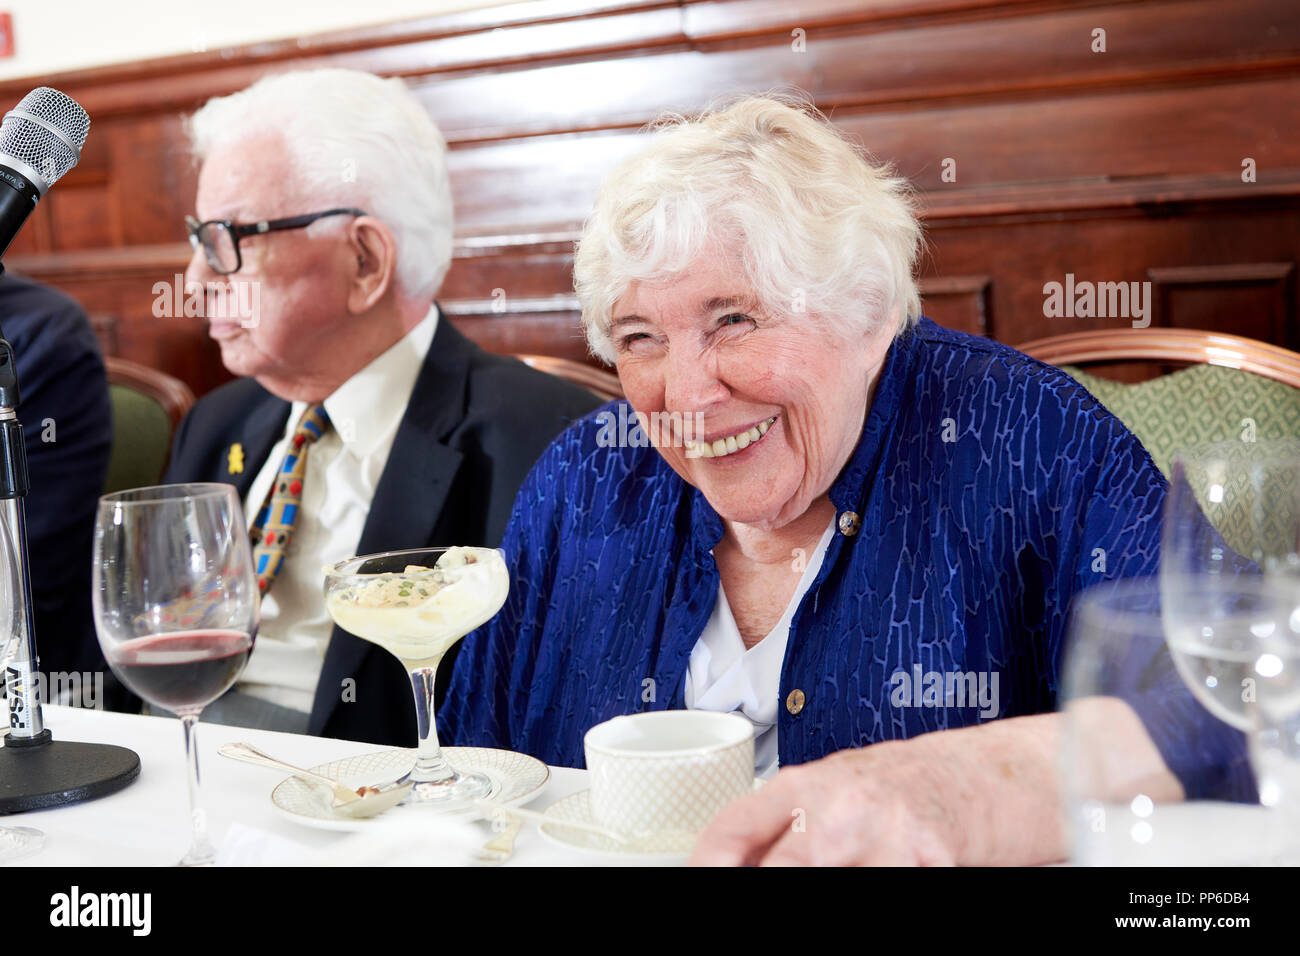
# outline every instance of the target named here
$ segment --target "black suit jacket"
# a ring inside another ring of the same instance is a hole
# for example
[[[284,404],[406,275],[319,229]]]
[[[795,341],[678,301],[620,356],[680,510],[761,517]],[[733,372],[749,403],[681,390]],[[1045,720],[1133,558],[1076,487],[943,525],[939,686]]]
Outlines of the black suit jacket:
[[[496,546],[502,538],[518,488],[543,450],[568,424],[601,404],[595,395],[571,383],[531,369],[514,359],[485,352],[459,333],[445,315],[440,315],[432,345],[421,369],[375,493],[356,554],[447,545]],[[248,378],[218,388],[197,403],[178,428],[166,482],[223,481],[234,484],[243,498],[285,429],[291,405]],[[397,746],[416,744],[413,690],[407,673],[389,652],[335,627],[329,642],[309,724],[309,733]],[[242,472],[230,473],[230,448],[240,442],[244,453]],[[439,669],[439,698],[451,676],[451,653]],[[344,701],[344,680],[353,679],[355,700]]]
[[[67,295],[9,271],[0,280],[0,327],[14,351],[20,391],[19,419],[22,424],[31,486],[25,502],[35,632],[42,673],[108,671],[93,628],[91,609],[91,555],[95,514],[108,469],[112,437],[111,408],[104,364],[91,323],[82,307]],[[105,683],[107,700],[97,705],[120,706],[126,699],[110,675]]]

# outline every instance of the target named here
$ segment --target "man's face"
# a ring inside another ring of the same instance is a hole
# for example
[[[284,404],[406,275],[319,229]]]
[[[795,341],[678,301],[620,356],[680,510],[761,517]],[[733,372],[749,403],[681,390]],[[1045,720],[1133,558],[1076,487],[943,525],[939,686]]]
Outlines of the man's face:
[[[186,281],[203,283],[210,336],[220,344],[224,366],[235,375],[285,380],[308,377],[328,364],[327,351],[343,324],[357,321],[347,310],[348,264],[356,258],[346,238],[349,217],[325,219],[311,229],[286,230],[243,238],[239,244],[243,264],[238,272],[224,277],[211,270],[200,248],[193,253],[186,272]],[[294,161],[280,133],[257,134],[216,147],[201,166],[195,212],[200,221],[219,219],[241,224],[319,211],[332,204],[303,198],[294,187]],[[226,285],[226,302],[255,304],[252,314],[243,316],[221,307],[217,286]],[[324,232],[316,239],[309,232]]]

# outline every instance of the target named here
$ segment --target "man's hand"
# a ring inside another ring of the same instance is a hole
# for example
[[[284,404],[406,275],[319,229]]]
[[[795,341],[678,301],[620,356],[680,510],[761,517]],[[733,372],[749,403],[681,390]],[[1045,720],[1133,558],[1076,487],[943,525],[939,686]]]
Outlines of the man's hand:
[[[961,858],[963,837],[956,813],[943,801],[945,769],[927,759],[926,747],[917,748],[914,742],[889,742],[858,750],[847,750],[805,765],[784,768],[759,791],[728,804],[698,839],[691,865],[953,865]]]

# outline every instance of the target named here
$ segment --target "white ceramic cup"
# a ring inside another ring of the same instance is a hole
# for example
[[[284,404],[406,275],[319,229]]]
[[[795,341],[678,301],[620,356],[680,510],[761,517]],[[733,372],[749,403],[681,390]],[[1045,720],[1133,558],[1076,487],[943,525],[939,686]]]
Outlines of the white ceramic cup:
[[[752,791],[754,776],[753,724],[740,714],[692,710],[672,710],[617,717],[591,728],[584,737],[592,813],[597,823],[621,833],[642,837],[659,833],[698,834],[725,804]]]

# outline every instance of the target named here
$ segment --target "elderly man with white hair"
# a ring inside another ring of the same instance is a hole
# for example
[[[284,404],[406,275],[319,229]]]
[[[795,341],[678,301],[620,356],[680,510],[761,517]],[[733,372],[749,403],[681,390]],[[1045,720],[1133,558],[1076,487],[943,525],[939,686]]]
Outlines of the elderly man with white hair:
[[[200,170],[195,216],[187,224],[194,251],[186,278],[205,286],[210,336],[219,343],[224,365],[241,378],[202,398],[178,429],[167,482],[222,481],[237,485],[244,499],[262,597],[262,624],[250,662],[235,689],[204,711],[206,720],[409,746],[416,740],[409,676],[390,654],[333,626],[323,604],[322,567],[357,554],[442,545],[497,545],[518,487],[543,449],[568,423],[599,404],[593,394],[481,349],[460,334],[433,301],[451,261],[452,208],[443,137],[402,81],[342,69],[273,75],[236,94],[211,100],[190,119],[189,130]]]
[[[575,280],[592,349],[615,364],[631,410],[649,422],[650,441],[611,447],[599,414],[567,430],[546,452],[524,486],[503,545],[515,577],[504,610],[466,639],[440,720],[443,741],[515,748],[560,765],[581,766],[585,731],[617,715],[679,707],[740,713],[753,723],[760,790],[725,807],[694,846],[697,863],[1038,863],[1061,858],[1065,847],[1057,769],[1062,652],[1071,597],[1095,581],[1154,572],[1165,482],[1136,438],[1067,375],[995,342],[943,329],[921,315],[914,269],[922,239],[905,183],[865,157],[816,112],[754,97],[691,121],[672,119],[604,183],[577,250]],[[1115,742],[1115,756],[1154,800],[1254,793],[1241,737],[1194,704],[1162,644],[1136,648],[1126,694],[1089,702]]]

